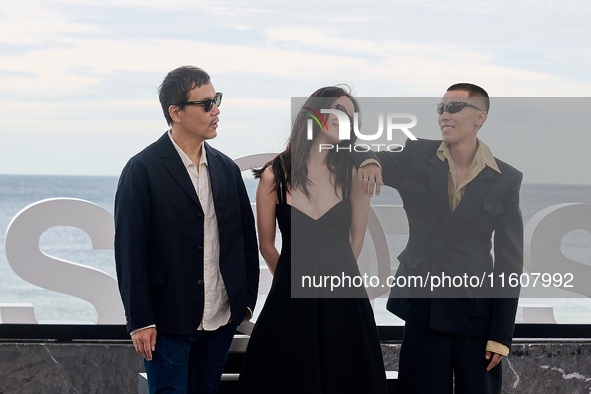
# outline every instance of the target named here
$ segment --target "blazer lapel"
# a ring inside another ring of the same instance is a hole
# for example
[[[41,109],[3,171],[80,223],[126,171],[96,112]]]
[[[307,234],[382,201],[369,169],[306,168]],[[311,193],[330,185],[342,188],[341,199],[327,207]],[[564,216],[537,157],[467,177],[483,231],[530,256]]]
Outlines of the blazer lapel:
[[[216,151],[210,147],[207,143],[204,142],[204,147],[206,150],[208,165],[209,176],[213,200],[214,202],[214,207],[216,211],[216,215],[220,215],[217,208],[218,204],[215,203],[221,201],[221,187],[222,177],[220,165],[218,162],[219,159]]]
[[[447,162],[441,161],[435,154],[427,163],[427,172],[434,200],[439,216],[439,220],[442,221],[450,215],[449,199],[448,194],[448,181],[449,167]]]
[[[467,214],[476,206],[482,202],[482,200],[489,190],[488,180],[489,181],[494,178],[493,171],[490,167],[486,166],[468,185],[460,203],[454,211],[444,223],[442,223],[443,225],[455,222]]]
[[[198,196],[180,157],[171,142],[167,131],[157,142],[157,151],[162,163],[172,177],[200,208],[201,210],[201,205]]]

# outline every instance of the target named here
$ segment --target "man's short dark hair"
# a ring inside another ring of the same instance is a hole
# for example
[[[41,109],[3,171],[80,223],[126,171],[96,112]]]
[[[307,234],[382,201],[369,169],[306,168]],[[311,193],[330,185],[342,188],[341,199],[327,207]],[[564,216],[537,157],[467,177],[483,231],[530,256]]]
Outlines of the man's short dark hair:
[[[169,72],[162,82],[158,89],[159,93],[159,99],[166,119],[169,126],[171,126],[173,121],[169,113],[169,107],[187,101],[189,96],[189,92],[194,88],[199,87],[210,82],[210,76],[203,70],[197,67],[191,66],[182,66]],[[185,107],[180,104],[181,109]]]
[[[482,88],[476,85],[469,83],[458,83],[449,87],[446,91],[458,91],[456,90],[466,91],[469,93],[469,97],[482,97],[485,105],[485,112],[489,114],[490,104],[490,100],[487,92]]]

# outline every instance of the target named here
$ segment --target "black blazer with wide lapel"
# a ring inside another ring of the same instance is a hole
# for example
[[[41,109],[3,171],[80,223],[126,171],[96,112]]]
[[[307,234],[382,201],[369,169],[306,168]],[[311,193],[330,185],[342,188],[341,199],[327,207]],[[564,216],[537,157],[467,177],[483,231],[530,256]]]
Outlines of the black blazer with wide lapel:
[[[421,275],[424,279],[429,275],[480,275],[485,272],[498,276],[502,271],[507,275],[514,272],[521,273],[522,265],[523,226],[519,206],[519,191],[522,175],[519,171],[497,159],[500,174],[488,167],[482,170],[476,178],[469,183],[461,202],[452,214],[449,206],[448,191],[449,163],[440,160],[435,154],[442,141],[419,140],[415,141],[408,140],[402,153],[380,152],[355,158],[357,164],[369,156],[379,159],[383,169],[383,180],[386,185],[396,188],[400,193],[409,222],[409,239],[406,247],[399,257],[400,265],[397,272],[398,276]],[[510,346],[517,302],[518,291],[497,292],[499,287],[487,286],[476,294],[469,288],[462,292],[431,291],[428,285],[426,288],[393,288],[387,306],[389,310],[408,322],[453,334],[486,336],[490,339]],[[494,263],[490,251],[494,232],[495,258]]]
[[[188,335],[196,330],[202,318],[204,298],[203,279],[203,211],[187,171],[166,132],[160,139],[129,160],[120,177],[115,204],[115,254],[118,278],[129,331],[156,323],[159,333],[175,335]],[[239,169],[232,160],[206,144],[210,175],[220,237],[220,268],[228,294],[233,321],[241,322],[248,307],[254,308],[258,284],[258,255],[253,215]]]

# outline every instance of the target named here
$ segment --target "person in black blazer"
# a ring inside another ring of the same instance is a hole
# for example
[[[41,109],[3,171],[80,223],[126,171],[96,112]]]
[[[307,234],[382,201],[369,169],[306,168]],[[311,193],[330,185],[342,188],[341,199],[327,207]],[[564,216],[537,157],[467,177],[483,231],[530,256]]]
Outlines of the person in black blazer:
[[[159,88],[160,100],[166,118],[171,128],[162,137],[129,160],[120,177],[115,200],[115,257],[120,291],[126,314],[127,328],[131,335],[136,350],[144,357],[150,391],[171,390],[175,392],[214,392],[219,382],[229,348],[237,325],[252,315],[258,291],[259,268],[258,251],[252,210],[239,168],[232,160],[204,142],[217,135],[221,94],[215,91],[206,72],[196,67],[187,66],[175,69],[168,74]]]
[[[360,186],[371,194],[375,183],[377,194],[382,183],[399,190],[409,222],[409,241],[398,259],[397,283],[407,286],[392,287],[387,309],[406,321],[399,367],[399,380],[404,393],[451,393],[455,382],[455,393],[501,393],[501,367],[497,366],[503,356],[508,354],[513,332],[519,292],[519,287],[508,287],[507,277],[523,273],[523,225],[519,205],[519,193],[522,175],[518,170],[493,157],[489,150],[477,137],[477,132],[487,119],[490,104],[488,94],[476,85],[463,83],[450,86],[438,107],[439,123],[443,141],[408,140],[402,152],[382,152],[357,155],[356,162],[362,165],[359,171]],[[427,287],[409,281],[412,276],[422,278]],[[446,276],[451,280],[437,287],[430,287]],[[494,237],[494,259],[490,254]],[[500,280],[504,274],[504,288]]]

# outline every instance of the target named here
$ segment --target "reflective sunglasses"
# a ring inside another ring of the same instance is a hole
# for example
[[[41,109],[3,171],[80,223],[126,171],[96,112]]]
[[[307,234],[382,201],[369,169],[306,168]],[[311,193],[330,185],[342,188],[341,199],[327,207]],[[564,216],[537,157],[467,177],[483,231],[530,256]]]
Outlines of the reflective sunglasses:
[[[214,98],[209,98],[205,100],[201,101],[182,102],[177,104],[178,106],[185,105],[198,105],[203,104],[205,112],[209,112],[212,108],[213,104],[214,104],[218,107],[220,106],[222,99],[222,94],[221,92],[217,92]]]
[[[446,105],[442,103],[438,103],[437,106],[437,112],[440,116],[441,115],[445,112],[447,112],[451,114],[456,113],[460,111],[467,106],[472,107],[480,111],[481,111],[479,108],[471,104],[464,102],[452,102]]]

